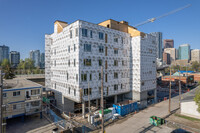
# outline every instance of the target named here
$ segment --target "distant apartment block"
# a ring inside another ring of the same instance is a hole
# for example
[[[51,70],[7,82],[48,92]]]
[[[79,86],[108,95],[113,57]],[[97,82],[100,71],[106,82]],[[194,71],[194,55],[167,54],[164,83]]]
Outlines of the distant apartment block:
[[[163,46],[162,39],[162,32],[152,32],[154,33],[149,33],[152,35],[156,37],[157,51],[157,57],[158,59],[162,59],[162,50]]]
[[[184,45],[180,45],[179,48],[179,60],[190,60],[191,56],[190,53],[191,55],[190,46],[189,44],[182,44]]]
[[[41,53],[40,58],[40,68],[43,69],[45,68],[45,53]]]
[[[11,65],[11,67],[16,68],[20,62],[20,53],[16,51],[11,51],[9,56]]]
[[[100,98],[101,78],[101,66],[103,66],[104,92],[104,97],[113,97],[116,103],[120,97],[129,97],[132,99],[141,101],[141,106],[147,106],[147,92],[151,90],[155,91],[156,85],[156,38],[153,36],[139,31],[133,27],[128,25],[128,22],[123,21],[119,22],[114,20],[107,20],[98,24],[89,23],[89,22],[78,20],[70,24],[60,21],[55,21],[54,26],[54,33],[45,36],[45,79],[46,89],[51,89],[54,91],[58,107],[63,109],[66,112],[73,112],[76,104],[81,102],[83,110],[88,99],[89,94],[92,101],[97,100],[97,104]],[[90,86],[88,90],[88,82]]]
[[[194,61],[196,61],[200,63],[200,50],[198,49],[193,49],[195,50],[191,50],[191,59],[192,63]]]
[[[36,67],[40,67],[40,50],[31,50],[30,53],[30,60],[31,58],[34,62],[34,66]]]
[[[9,60],[9,47],[4,45],[2,46],[0,46],[0,63],[5,59]]]
[[[174,48],[165,48],[164,51],[164,53],[168,53],[169,55],[170,60],[170,64],[176,60],[176,49]]]
[[[167,48],[174,48],[174,40],[172,39],[164,39],[163,41],[164,49]]]
[[[31,81],[24,79],[20,79],[14,78],[16,79],[8,80],[4,80],[3,99],[3,104],[6,106],[6,110],[3,115],[7,119],[22,116],[23,119],[25,117],[23,116],[31,115],[37,113],[41,113],[42,105],[41,99],[42,89],[41,85],[35,83]]]

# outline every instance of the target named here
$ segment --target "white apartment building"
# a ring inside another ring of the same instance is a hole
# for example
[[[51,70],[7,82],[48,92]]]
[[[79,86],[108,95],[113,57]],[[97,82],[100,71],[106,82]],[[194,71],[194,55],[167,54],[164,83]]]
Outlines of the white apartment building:
[[[128,25],[128,23],[124,21],[119,22],[112,20],[108,20],[98,24],[95,24],[79,20],[78,20],[70,24],[60,21],[55,21],[54,26],[54,33],[45,36],[45,79],[46,89],[50,89],[54,91],[57,102],[57,106],[67,112],[73,112],[76,103],[82,103],[82,108],[85,108],[85,103],[88,99],[88,94],[90,94],[90,100],[96,100],[100,99],[101,75],[101,66],[103,66],[104,78],[104,97],[114,97],[116,103],[118,95],[123,95],[123,97],[128,97],[134,100],[140,100],[142,106],[147,106],[147,91],[156,89],[156,44],[155,37],[151,35],[143,33]],[[90,88],[88,91],[88,83]]]

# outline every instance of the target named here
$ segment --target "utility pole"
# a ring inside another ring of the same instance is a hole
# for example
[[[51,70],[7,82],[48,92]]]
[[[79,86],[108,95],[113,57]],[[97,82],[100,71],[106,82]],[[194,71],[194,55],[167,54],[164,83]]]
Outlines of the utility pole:
[[[4,110],[5,106],[3,104],[3,81],[2,72],[0,69],[0,101],[1,99],[0,104],[0,112],[1,110],[0,115],[1,115],[0,118],[0,133],[5,133],[5,128],[6,122],[4,120],[4,115],[3,117],[4,113]]]
[[[170,66],[170,80],[169,93],[169,106],[168,111],[170,115],[171,112],[171,64]]]
[[[179,72],[179,108],[181,108],[181,93],[182,93],[181,89],[181,85],[180,74],[180,69]]]
[[[90,91],[90,85],[88,81],[88,107],[89,113],[88,117],[89,121],[89,124],[91,124],[91,117],[90,119],[91,114],[90,105],[90,93],[91,89]]]
[[[103,65],[101,68],[101,103],[102,117],[102,133],[104,133],[104,105],[103,92],[104,92],[103,85]]]
[[[0,69],[0,100],[1,98],[0,105],[0,112],[1,110],[0,115],[1,115],[0,118],[1,118],[0,123],[0,133],[3,133],[3,125],[2,127],[3,121],[3,113],[2,109],[3,101],[3,96],[2,92],[3,94],[3,89],[2,84],[3,86],[2,79],[2,73]]]
[[[188,81],[188,68],[187,67],[189,66],[186,65],[186,91],[188,89],[188,85],[187,84],[188,84],[187,79]]]

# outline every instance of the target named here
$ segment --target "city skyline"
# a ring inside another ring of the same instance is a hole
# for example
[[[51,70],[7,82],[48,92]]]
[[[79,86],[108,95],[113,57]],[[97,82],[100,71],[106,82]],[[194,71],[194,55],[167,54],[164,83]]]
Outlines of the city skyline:
[[[199,27],[198,23],[200,20],[199,18],[195,16],[200,9],[198,9],[199,2],[193,1],[183,0],[181,3],[177,1],[175,2],[171,0],[167,1],[145,1],[147,4],[143,4],[144,1],[138,2],[132,2],[124,3],[118,2],[114,3],[104,2],[80,1],[78,5],[77,2],[70,2],[71,6],[68,6],[68,2],[63,2],[63,4],[59,6],[53,6],[57,3],[50,1],[48,6],[46,6],[45,2],[39,1],[25,1],[23,0],[10,2],[3,0],[1,1],[0,10],[2,12],[6,12],[6,14],[0,14],[0,18],[4,20],[0,22],[1,29],[0,34],[2,39],[0,41],[0,45],[5,45],[10,47],[14,51],[20,51],[22,59],[27,58],[30,50],[35,49],[40,49],[41,52],[44,52],[44,34],[52,33],[53,30],[52,23],[57,20],[66,21],[69,23],[71,23],[79,19],[88,21],[93,23],[97,23],[111,18],[119,21],[124,20],[129,22],[133,26],[150,18],[161,15],[170,11],[178,8],[188,4],[192,4],[192,6],[188,8],[176,13],[151,23],[138,27],[138,30],[143,31],[146,33],[157,32],[163,32],[163,39],[174,39],[175,48],[178,48],[179,45],[187,43],[190,44],[192,49],[200,49],[199,41],[198,35],[200,31],[198,31]],[[103,6],[110,9],[109,13],[105,12],[100,8]],[[74,7],[76,7],[81,10],[74,10]],[[132,9],[133,5],[138,5],[133,8]],[[38,10],[34,10],[36,6]],[[15,24],[11,24],[14,20]],[[114,5],[111,8],[110,4]],[[147,12],[140,12],[142,11],[149,11]],[[122,7],[126,5],[126,8]],[[187,33],[183,32],[187,30]],[[188,33],[194,33],[189,35]],[[12,18],[12,21],[9,19]],[[121,10],[119,11],[119,7]],[[5,25],[9,25],[8,27]],[[87,8],[84,7],[91,7]]]

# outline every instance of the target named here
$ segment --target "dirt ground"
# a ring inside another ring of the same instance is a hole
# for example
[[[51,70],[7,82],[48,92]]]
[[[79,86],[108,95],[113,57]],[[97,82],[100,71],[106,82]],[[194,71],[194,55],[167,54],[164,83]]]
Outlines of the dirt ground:
[[[198,129],[200,129],[200,121],[193,120],[189,120],[184,118],[182,118],[178,116],[176,116],[176,114],[180,115],[180,111],[178,110],[176,113],[165,119],[176,123],[182,124],[186,126]]]

